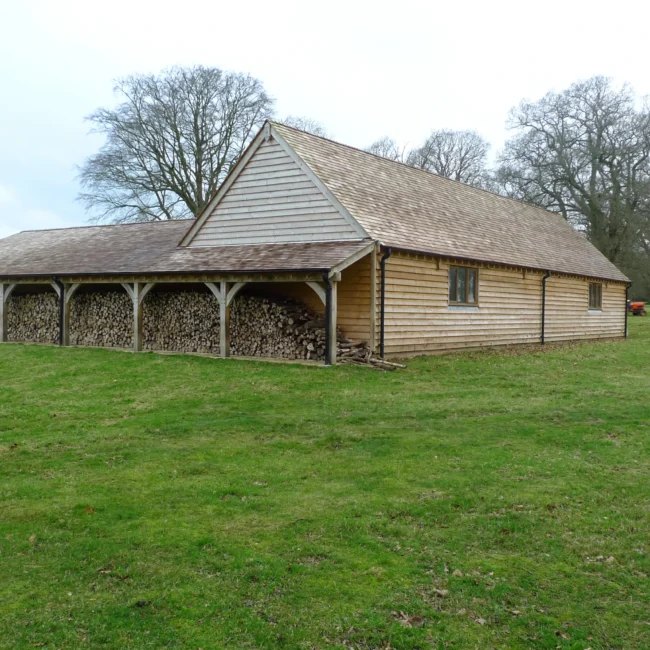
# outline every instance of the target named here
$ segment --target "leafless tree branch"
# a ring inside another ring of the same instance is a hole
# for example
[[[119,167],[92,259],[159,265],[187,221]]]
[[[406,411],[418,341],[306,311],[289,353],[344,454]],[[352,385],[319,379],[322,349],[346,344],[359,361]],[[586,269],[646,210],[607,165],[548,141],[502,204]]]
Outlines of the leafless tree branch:
[[[200,213],[264,121],[272,115],[273,101],[266,93],[261,82],[247,75],[224,72],[216,68],[198,66],[190,68],[173,67],[157,75],[133,75],[118,81],[114,90],[121,101],[115,109],[101,108],[88,117],[94,132],[103,134],[107,139],[99,152],[86,160],[78,171],[83,191],[78,197],[97,222],[107,220],[117,223],[191,217]]]

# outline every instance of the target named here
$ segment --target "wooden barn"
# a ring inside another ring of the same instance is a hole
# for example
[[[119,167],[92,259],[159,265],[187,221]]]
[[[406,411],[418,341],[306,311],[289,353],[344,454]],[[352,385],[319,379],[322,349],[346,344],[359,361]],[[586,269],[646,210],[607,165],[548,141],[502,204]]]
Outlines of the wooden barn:
[[[266,123],[199,218],[192,220],[23,232],[0,241],[0,333],[2,341],[28,340],[53,343],[209,352],[213,354],[323,359],[335,364],[338,349],[363,340],[377,355],[399,357],[500,345],[617,337],[626,335],[626,298],[628,279],[559,215],[425,172],[287,126]]]

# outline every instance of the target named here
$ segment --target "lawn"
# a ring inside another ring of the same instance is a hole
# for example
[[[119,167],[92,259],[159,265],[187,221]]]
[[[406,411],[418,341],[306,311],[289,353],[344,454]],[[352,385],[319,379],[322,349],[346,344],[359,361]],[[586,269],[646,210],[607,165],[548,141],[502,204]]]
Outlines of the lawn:
[[[406,371],[385,374],[354,367],[327,368],[97,350],[14,345],[0,346],[0,648],[371,649],[487,648],[650,649],[650,319],[632,318],[630,339],[514,353],[485,352],[411,360]]]

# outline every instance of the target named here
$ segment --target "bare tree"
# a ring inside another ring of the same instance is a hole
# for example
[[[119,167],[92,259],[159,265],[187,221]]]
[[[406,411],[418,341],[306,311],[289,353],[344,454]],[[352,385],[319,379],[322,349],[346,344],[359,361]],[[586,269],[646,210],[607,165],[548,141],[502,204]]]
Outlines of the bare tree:
[[[509,126],[518,132],[506,145],[499,158],[498,179],[505,194],[560,212],[572,224],[582,230],[597,247],[613,262],[625,268],[646,246],[650,213],[650,112],[647,106],[637,111],[634,94],[628,86],[617,89],[608,78],[596,77],[577,84],[560,93],[551,92],[537,102],[523,102],[511,112]]]
[[[283,124],[321,137],[328,137],[328,133],[324,126],[319,122],[310,118],[295,116],[290,115],[279,121]]]
[[[386,136],[377,140],[364,150],[368,152],[394,161],[405,162],[406,156],[406,151],[405,147],[401,147],[391,138]]]
[[[260,81],[247,75],[224,72],[216,68],[199,67],[171,68],[158,75],[134,75],[118,81],[115,90],[121,101],[115,109],[100,109],[88,117],[94,132],[106,135],[106,141],[98,153],[90,157],[80,168],[80,179],[83,190],[79,198],[97,221],[110,220],[116,223],[182,218],[198,215],[263,123],[272,113],[273,101],[266,93]]]
[[[486,185],[486,172],[487,156],[490,146],[478,133],[471,131],[438,130],[431,133],[422,146],[411,151],[408,156],[407,161],[409,165],[432,172],[450,179],[473,185],[482,186]]]

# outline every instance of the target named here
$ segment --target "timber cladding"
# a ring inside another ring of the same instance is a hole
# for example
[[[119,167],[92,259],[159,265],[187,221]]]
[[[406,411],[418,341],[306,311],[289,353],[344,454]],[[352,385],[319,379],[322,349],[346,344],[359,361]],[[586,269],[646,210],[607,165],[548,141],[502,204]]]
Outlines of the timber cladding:
[[[385,354],[394,356],[432,353],[511,344],[539,343],[541,338],[542,284],[543,272],[527,271],[479,263],[459,262],[397,252],[393,252],[386,264]],[[589,310],[589,279],[572,276],[551,276],[547,281],[546,312],[546,341],[605,338],[624,336],[625,304],[625,284],[621,282],[603,282],[603,303],[601,311]],[[478,304],[475,308],[449,305],[448,267],[465,265],[478,269]],[[381,295],[377,292],[377,306],[379,311]]]
[[[304,171],[277,142],[270,140],[263,143],[245,165],[225,195],[212,211],[193,241],[192,246],[238,245],[274,242],[307,242],[352,239],[359,239],[359,234],[341,215],[337,209],[319,189]]]
[[[371,287],[371,257],[369,255],[343,270],[338,289],[338,324],[346,336],[354,340],[370,341]]]
[[[552,277],[547,281],[546,318],[546,340],[551,341],[560,341],[624,336],[625,322],[626,284],[604,281],[599,283],[602,287],[602,310],[589,310],[589,285],[595,281],[560,276]]]

